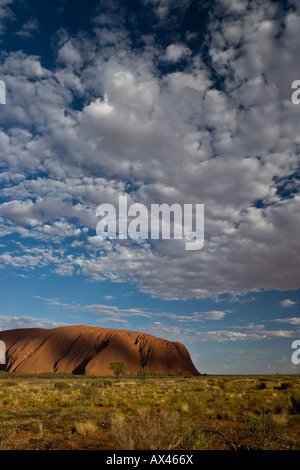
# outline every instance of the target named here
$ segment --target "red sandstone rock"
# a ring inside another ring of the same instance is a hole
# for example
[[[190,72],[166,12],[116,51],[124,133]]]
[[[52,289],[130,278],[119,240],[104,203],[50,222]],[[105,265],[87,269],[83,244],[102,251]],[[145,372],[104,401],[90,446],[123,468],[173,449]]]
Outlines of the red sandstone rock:
[[[80,325],[76,326],[65,326],[52,329],[33,328],[9,330],[0,332],[0,339],[6,344],[6,370],[10,372],[35,373],[53,372],[60,373],[68,373],[94,375],[111,375],[114,373],[109,368],[111,362],[116,361],[126,362],[129,374],[136,374],[145,366],[150,373],[177,375],[199,375],[185,346],[178,342],[173,342],[155,337],[151,335],[138,332]]]

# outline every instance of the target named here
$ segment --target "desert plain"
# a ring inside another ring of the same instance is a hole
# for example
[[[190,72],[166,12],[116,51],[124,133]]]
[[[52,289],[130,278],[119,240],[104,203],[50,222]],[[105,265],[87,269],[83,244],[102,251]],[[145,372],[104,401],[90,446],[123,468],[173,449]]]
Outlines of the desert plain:
[[[152,375],[143,370],[139,375],[127,375],[120,377],[46,373],[42,374],[28,374],[0,372],[0,450],[198,450],[300,450],[300,379],[298,375],[282,376],[216,376],[212,375],[180,376]]]

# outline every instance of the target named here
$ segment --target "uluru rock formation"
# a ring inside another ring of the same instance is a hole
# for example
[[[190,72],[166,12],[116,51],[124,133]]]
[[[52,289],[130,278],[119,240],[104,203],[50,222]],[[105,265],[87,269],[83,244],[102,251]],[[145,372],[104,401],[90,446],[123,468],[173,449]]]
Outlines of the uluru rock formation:
[[[43,373],[47,372],[95,375],[110,375],[114,374],[109,368],[111,362],[118,361],[126,362],[129,374],[137,374],[142,368],[146,367],[150,373],[177,375],[199,375],[186,348],[182,343],[169,341],[155,337],[151,335],[138,332],[80,325],[58,327],[53,329],[31,328],[8,330],[0,332],[0,339],[5,343],[6,351],[6,365],[5,370],[10,372],[35,373]]]

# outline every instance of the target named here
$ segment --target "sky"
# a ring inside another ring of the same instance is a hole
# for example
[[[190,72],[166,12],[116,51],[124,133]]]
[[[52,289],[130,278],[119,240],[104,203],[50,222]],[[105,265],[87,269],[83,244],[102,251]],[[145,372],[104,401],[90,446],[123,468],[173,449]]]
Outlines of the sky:
[[[300,106],[292,102],[292,83],[300,78],[300,2],[296,0],[131,0],[0,0],[0,77],[6,88],[6,104],[0,104],[0,330],[39,327],[48,328],[76,324],[140,331],[162,338],[184,343],[199,373],[218,374],[254,374],[299,373],[300,366],[291,361],[293,341],[300,339],[300,164]],[[183,239],[101,239],[97,234],[97,207],[102,204],[118,205],[119,197],[125,195],[130,205],[137,203],[149,208],[154,204],[204,205],[204,243],[202,249],[187,251]]]

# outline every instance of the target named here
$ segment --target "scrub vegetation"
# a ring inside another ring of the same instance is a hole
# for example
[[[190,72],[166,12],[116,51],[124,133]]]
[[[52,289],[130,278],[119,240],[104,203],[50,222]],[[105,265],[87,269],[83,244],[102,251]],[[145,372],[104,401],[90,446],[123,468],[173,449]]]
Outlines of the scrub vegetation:
[[[121,378],[60,374],[14,374],[1,371],[0,378],[0,450],[28,449],[45,450],[70,449],[147,450],[208,450],[212,449],[229,450],[300,450],[300,379],[299,375],[281,376],[214,376],[206,375],[195,377],[151,376],[145,371],[137,376],[126,376]]]

